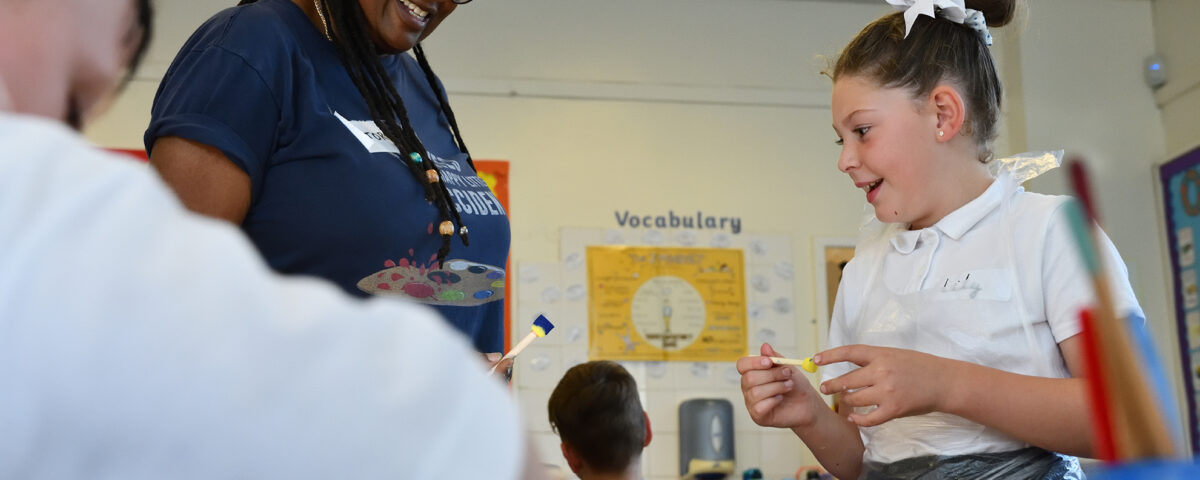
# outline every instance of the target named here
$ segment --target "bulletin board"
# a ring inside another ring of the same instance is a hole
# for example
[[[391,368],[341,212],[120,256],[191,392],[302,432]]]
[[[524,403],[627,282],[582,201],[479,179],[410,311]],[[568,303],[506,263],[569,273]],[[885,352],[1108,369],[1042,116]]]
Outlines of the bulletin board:
[[[647,361],[733,361],[746,354],[746,303],[743,250],[727,248],[682,248],[626,246],[593,246],[587,248],[589,304],[589,357],[593,359]]]
[[[1164,208],[1166,235],[1169,244],[1168,255],[1171,261],[1171,273],[1173,281],[1172,295],[1177,323],[1186,399],[1188,425],[1193,453],[1200,453],[1200,392],[1196,391],[1200,383],[1200,291],[1198,285],[1198,274],[1200,270],[1195,251],[1197,237],[1200,233],[1200,147],[1162,165],[1159,169]]]

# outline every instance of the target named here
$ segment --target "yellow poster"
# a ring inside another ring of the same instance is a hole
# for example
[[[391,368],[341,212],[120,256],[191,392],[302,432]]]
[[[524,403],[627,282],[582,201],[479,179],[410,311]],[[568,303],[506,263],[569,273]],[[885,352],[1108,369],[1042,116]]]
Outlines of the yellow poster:
[[[649,361],[733,361],[746,354],[746,314],[743,251],[735,249],[670,248],[615,246],[587,247],[589,306],[589,355],[591,359]]]

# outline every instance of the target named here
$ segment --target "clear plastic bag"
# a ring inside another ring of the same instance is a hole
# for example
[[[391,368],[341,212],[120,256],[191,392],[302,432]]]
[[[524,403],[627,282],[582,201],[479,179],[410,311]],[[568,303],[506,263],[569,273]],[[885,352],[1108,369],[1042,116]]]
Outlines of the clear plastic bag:
[[[1011,172],[1013,178],[1019,185],[1061,165],[1061,161],[1064,154],[1064,150],[1053,150],[1055,151],[1027,152],[995,160],[989,164],[990,169],[994,176],[998,176],[1002,172]]]

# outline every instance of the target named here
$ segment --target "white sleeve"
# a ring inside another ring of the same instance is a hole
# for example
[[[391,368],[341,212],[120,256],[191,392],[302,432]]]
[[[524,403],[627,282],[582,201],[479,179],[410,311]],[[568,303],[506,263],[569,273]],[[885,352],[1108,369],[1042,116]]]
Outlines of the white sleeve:
[[[1056,342],[1061,342],[1079,333],[1081,329],[1078,316],[1081,309],[1095,304],[1095,295],[1092,281],[1073,238],[1070,226],[1061,203],[1053,212],[1048,220],[1043,253],[1042,278],[1046,317]],[[1129,281],[1127,268],[1115,246],[1104,232],[1100,230],[1099,243],[1096,247],[1106,270],[1115,310],[1120,315],[1134,314],[1144,317]]]
[[[517,478],[525,447],[515,404],[502,384],[486,375],[481,361],[469,344],[426,307],[396,301],[355,301],[324,281],[280,277],[270,272],[240,231],[228,224],[187,214],[147,167],[101,153],[65,130],[28,121],[11,122],[0,116],[0,143],[7,150],[0,164],[0,334],[0,478]]]

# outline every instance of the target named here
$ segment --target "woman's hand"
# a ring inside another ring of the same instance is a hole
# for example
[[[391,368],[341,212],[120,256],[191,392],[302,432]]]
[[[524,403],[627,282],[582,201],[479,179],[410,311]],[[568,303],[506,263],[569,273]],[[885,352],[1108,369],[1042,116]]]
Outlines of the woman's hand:
[[[503,359],[503,354],[496,352],[484,354],[484,359],[488,369],[494,373],[493,375],[504,379],[505,383],[510,383],[512,374],[512,370],[515,358]]]
[[[809,382],[797,368],[785,365],[776,365],[767,357],[780,355],[768,344],[764,343],[761,348],[761,356],[749,356],[738,359],[736,365],[741,376],[741,387],[747,409],[752,419],[759,425],[786,428],[807,427],[815,423],[817,409],[829,409]]]
[[[821,366],[847,361],[862,367],[849,373],[822,383],[821,392],[827,394],[843,393],[841,401],[844,405],[852,407],[877,406],[875,410],[867,414],[851,413],[848,418],[859,426],[875,426],[895,418],[918,415],[935,411],[943,411],[947,393],[955,381],[954,377],[961,362],[910,350],[862,345],[848,345],[827,350],[814,356],[814,362]]]

